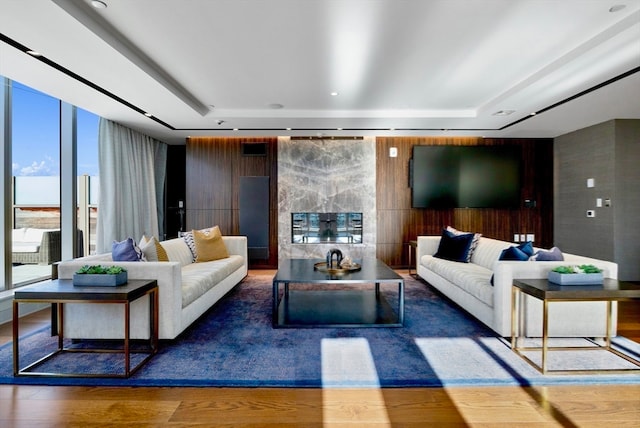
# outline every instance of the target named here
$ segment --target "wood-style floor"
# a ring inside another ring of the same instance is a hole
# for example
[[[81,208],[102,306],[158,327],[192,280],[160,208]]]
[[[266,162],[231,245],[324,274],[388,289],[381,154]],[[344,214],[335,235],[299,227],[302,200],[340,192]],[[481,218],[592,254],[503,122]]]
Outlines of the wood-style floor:
[[[393,388],[355,390],[347,389],[245,388],[185,388],[155,387],[133,388],[111,387],[64,387],[0,385],[0,427],[183,427],[187,426],[220,427],[427,427],[587,427],[623,426],[640,427],[640,385],[605,385],[530,387],[513,387]],[[619,302],[618,334],[640,342],[640,302]],[[21,333],[49,323],[48,310],[21,319]],[[11,341],[11,323],[0,326],[0,344]]]

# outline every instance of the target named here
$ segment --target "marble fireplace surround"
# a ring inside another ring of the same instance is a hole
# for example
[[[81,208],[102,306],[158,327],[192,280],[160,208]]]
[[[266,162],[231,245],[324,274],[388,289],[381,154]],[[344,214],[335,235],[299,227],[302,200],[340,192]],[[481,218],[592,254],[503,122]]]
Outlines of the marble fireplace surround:
[[[328,249],[337,248],[353,259],[376,257],[376,150],[374,137],[365,137],[361,139],[297,139],[293,137],[278,137],[278,249],[279,259],[296,258],[325,258]],[[362,213],[362,243],[339,243],[297,244],[291,242],[292,216],[293,212],[319,212],[323,213],[350,212]]]

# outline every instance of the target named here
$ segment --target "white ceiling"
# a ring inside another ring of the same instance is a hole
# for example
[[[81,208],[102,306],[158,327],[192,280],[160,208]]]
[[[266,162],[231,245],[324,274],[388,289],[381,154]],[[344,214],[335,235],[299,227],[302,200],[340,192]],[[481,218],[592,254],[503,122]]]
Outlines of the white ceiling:
[[[0,31],[8,40],[0,41],[0,74],[107,118],[139,130],[169,143],[182,143],[189,135],[328,135],[480,135],[488,137],[553,137],[614,118],[640,118],[640,0],[161,0],[103,0],[107,8],[95,9],[89,0],[0,0]],[[10,45],[14,42],[41,53],[45,58],[107,92],[102,92]],[[630,71],[636,72],[567,102],[561,102]],[[493,116],[499,110],[515,110],[510,116]],[[615,13],[608,10],[618,3],[627,6]],[[155,118],[145,117],[141,112],[150,112]]]

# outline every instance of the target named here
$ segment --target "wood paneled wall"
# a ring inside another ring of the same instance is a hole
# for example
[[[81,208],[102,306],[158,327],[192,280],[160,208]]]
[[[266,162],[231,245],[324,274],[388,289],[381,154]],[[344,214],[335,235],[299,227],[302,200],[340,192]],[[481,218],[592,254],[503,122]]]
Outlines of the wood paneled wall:
[[[450,225],[461,230],[481,233],[485,236],[513,242],[514,234],[535,234],[535,246],[548,247],[553,246],[553,139],[486,139],[474,137],[377,137],[377,257],[393,267],[408,266],[408,242],[420,235],[439,235],[443,227]],[[517,209],[458,209],[440,210],[411,208],[411,190],[409,186],[409,163],[414,145],[513,145],[519,145],[522,149],[522,180],[521,207]],[[524,199],[536,200],[535,208],[524,207]],[[398,156],[394,158],[388,156],[390,147],[397,147]]]
[[[408,266],[408,241],[413,240],[419,235],[438,235],[445,226],[450,225],[461,230],[478,232],[488,237],[512,241],[514,234],[535,234],[535,246],[548,247],[553,246],[553,139],[487,139],[472,137],[378,137],[376,141],[377,159],[376,171],[377,237],[377,257],[393,267]],[[411,208],[411,195],[408,176],[412,147],[417,144],[428,145],[519,145],[522,149],[523,180],[521,208],[517,209],[462,209],[440,210]],[[239,234],[239,176],[270,176],[270,260],[251,264],[252,268],[277,267],[278,214],[277,209],[277,137],[242,138],[220,137],[192,137],[187,140],[186,161],[186,230],[219,225],[224,234]],[[242,156],[242,143],[267,142],[267,156]],[[536,208],[524,207],[524,199],[536,200]],[[398,157],[389,157],[389,147],[397,147]]]
[[[189,137],[186,143],[186,230],[197,229],[219,225],[223,235],[239,235],[239,196],[240,176],[270,176],[270,191],[269,204],[270,226],[269,259],[264,261],[251,261],[250,268],[277,267],[277,137],[244,138],[222,137]],[[267,143],[267,156],[242,156],[242,147],[243,143]]]

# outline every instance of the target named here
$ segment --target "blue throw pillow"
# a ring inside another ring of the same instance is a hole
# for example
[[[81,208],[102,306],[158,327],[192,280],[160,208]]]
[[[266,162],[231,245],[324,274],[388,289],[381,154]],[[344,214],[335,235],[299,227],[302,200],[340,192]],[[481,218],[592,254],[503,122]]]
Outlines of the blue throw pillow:
[[[530,258],[526,253],[517,247],[511,247],[507,248],[503,250],[498,260],[519,261],[526,261]]]
[[[534,255],[534,260],[539,261],[563,261],[564,257],[562,253],[558,247],[554,247],[549,250],[540,250]]]
[[[444,229],[443,230],[438,249],[434,257],[452,261],[468,263],[468,254],[472,244],[474,237],[473,233],[457,235]]]
[[[112,245],[112,257],[113,261],[140,261],[142,257],[142,253],[140,249],[136,246],[135,241],[130,237],[125,240],[121,242],[114,241]]]
[[[534,254],[534,250],[533,245],[531,241],[526,241],[528,242],[522,243],[516,247],[524,253],[529,257],[533,256]]]

